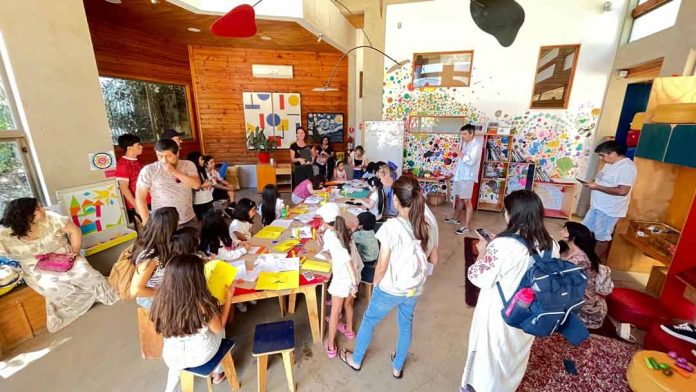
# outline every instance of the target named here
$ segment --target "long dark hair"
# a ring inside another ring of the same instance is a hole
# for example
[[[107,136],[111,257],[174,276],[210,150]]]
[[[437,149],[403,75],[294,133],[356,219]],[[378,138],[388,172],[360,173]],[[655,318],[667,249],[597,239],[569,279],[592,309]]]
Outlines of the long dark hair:
[[[143,232],[139,235],[131,256],[131,261],[135,264],[142,253],[149,259],[157,257],[160,261],[160,265],[164,266],[171,255],[170,244],[171,238],[177,228],[179,215],[175,207],[161,207],[152,212],[149,219],[144,228]]]
[[[402,207],[409,208],[409,220],[412,225],[414,234],[417,239],[421,241],[421,245],[424,251],[427,251],[429,236],[429,225],[425,218],[425,199],[421,192],[420,186],[415,178],[402,176],[393,183],[392,187],[393,193],[397,198]]]
[[[574,222],[568,222],[563,226],[567,229],[569,236],[569,241],[571,241],[586,254],[591,263],[592,270],[597,271],[599,270],[600,259],[595,252],[595,247],[596,241],[591,231],[587,227],[580,223]]]
[[[256,207],[256,203],[248,198],[242,198],[236,203],[235,210],[233,214],[233,218],[243,222],[247,222],[252,223],[253,221],[249,216],[249,212]]]
[[[335,218],[335,221],[329,224],[329,225],[333,227],[336,233],[339,240],[344,248],[348,250],[349,254],[351,248],[350,244],[352,240],[352,231],[348,226],[344,218],[340,215]]]
[[[200,158],[206,158],[200,152],[195,151],[188,154],[187,157],[188,160],[193,162],[196,167],[201,182],[204,182],[208,177],[207,173],[205,169],[205,161],[202,167],[199,162]]]
[[[162,282],[155,295],[150,312],[150,319],[154,322],[157,333],[166,338],[185,336],[194,334],[201,328],[207,325],[212,319],[220,314],[220,308],[218,302],[212,295],[208,289],[204,273],[204,265],[202,259],[197,256],[188,254],[173,257],[169,262],[165,270]]]
[[[221,244],[226,247],[232,246],[233,242],[230,236],[228,228],[221,211],[217,211],[213,209],[209,211],[204,215],[202,224],[200,245],[199,249],[207,255],[217,254],[220,248]]]
[[[171,251],[169,256],[172,257],[187,254],[194,254],[198,248],[199,244],[198,230],[191,227],[184,227],[176,230],[171,239],[170,244]]]
[[[281,196],[275,184],[267,184],[264,188],[262,194],[262,209],[261,207],[262,222],[263,226],[268,225],[276,219],[276,205],[277,199]]]
[[[40,205],[36,198],[19,198],[11,201],[6,205],[2,219],[0,220],[0,224],[11,229],[12,235],[20,238],[26,236],[34,223],[34,215],[37,209]]]
[[[554,241],[547,231],[544,225],[544,208],[540,198],[536,193],[528,190],[516,190],[504,198],[504,206],[509,218],[507,228],[497,237],[510,237],[516,235],[520,235],[527,243],[530,254],[536,253],[536,247],[542,250],[552,250]]]
[[[376,188],[378,193],[378,210],[379,214],[383,214],[385,203],[385,195],[382,182],[378,177],[371,177],[367,182],[369,186]]]

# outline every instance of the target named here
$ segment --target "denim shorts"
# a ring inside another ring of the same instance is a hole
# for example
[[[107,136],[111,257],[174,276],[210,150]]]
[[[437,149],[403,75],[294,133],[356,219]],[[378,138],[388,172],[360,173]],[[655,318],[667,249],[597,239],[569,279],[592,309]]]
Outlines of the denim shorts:
[[[587,213],[584,219],[583,224],[593,232],[596,240],[599,241],[611,241],[614,230],[617,223],[620,218],[610,216],[592,207]]]

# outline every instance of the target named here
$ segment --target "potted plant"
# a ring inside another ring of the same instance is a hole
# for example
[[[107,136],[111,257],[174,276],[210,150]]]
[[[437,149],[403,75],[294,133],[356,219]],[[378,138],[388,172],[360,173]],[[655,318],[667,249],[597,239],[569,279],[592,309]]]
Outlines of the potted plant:
[[[270,151],[275,150],[278,143],[277,138],[273,137],[267,137],[264,132],[264,130],[257,127],[256,130],[248,134],[247,139],[248,148],[257,150],[258,154],[258,158],[260,163],[266,163],[266,164],[270,162]]]

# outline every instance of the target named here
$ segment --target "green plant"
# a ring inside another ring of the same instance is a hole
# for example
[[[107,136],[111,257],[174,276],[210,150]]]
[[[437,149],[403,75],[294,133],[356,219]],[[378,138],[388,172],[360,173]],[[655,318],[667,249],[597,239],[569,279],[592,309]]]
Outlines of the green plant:
[[[254,149],[260,152],[264,152],[266,153],[276,149],[278,144],[277,138],[268,136],[266,136],[263,129],[256,127],[255,131],[248,134],[247,139],[247,143],[249,147]]]

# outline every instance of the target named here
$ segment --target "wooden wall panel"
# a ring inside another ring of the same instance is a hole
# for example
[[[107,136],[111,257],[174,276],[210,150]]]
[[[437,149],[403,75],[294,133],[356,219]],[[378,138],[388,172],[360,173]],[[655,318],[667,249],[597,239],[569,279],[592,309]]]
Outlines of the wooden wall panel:
[[[340,54],[308,52],[229,48],[202,46],[191,46],[189,55],[191,64],[203,148],[206,153],[214,155],[217,161],[225,161],[235,164],[253,164],[257,162],[257,153],[246,149],[242,92],[297,92],[301,94],[302,122],[306,128],[307,112],[341,112],[347,116],[348,60],[342,61],[330,85],[340,90],[335,92],[313,92],[311,88],[323,86]],[[294,79],[282,79],[252,78],[251,64],[293,65]],[[273,155],[278,162],[289,162],[289,150],[275,150]],[[336,152],[345,150],[345,143],[337,143],[333,145]]]

